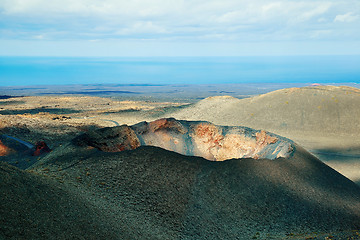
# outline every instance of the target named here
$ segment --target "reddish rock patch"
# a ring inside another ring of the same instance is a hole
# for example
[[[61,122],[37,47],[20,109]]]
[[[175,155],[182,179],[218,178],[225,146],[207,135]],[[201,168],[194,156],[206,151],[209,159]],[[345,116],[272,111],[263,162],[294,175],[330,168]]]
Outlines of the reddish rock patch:
[[[130,126],[125,125],[118,127],[101,129],[84,134],[74,139],[74,143],[81,146],[91,146],[103,151],[110,152],[117,152],[135,149],[141,146],[156,146],[185,155],[200,156],[206,159],[214,161],[222,161],[235,158],[262,158],[275,159],[281,157],[286,157],[290,155],[294,148],[291,140],[263,131],[259,131],[244,127],[231,127],[217,126],[208,122],[199,122],[183,121],[171,118],[167,119],[160,119],[149,123],[143,122]]]
[[[12,151],[13,150],[3,144],[1,140],[0,141],[0,156],[5,156],[9,155]]]
[[[94,131],[90,131],[82,135],[75,139],[75,143],[82,146],[90,146],[106,152],[116,152],[135,149],[140,146],[139,140],[133,130],[129,127],[123,124],[122,126],[110,128],[104,128]]]
[[[272,137],[268,135],[266,131],[262,130],[261,131],[256,133],[256,140],[258,145],[265,146],[269,144],[272,144],[277,142],[279,140],[275,137]]]
[[[44,141],[39,141],[36,145],[35,150],[33,154],[33,156],[38,156],[42,154],[51,152],[51,150]]]
[[[186,129],[176,120],[171,118],[165,118],[163,119],[156,120],[154,121],[149,123],[148,129],[152,132],[155,132],[161,130],[176,132],[183,133],[183,134],[186,133]]]

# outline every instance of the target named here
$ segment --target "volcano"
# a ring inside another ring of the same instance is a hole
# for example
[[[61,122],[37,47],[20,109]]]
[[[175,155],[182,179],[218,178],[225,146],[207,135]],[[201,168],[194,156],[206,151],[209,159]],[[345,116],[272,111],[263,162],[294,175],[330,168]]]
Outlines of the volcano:
[[[360,226],[360,189],[356,184],[326,165],[295,143],[272,133],[240,127],[232,128],[217,126],[207,122],[189,122],[172,119],[161,119],[153,122],[96,130],[80,135],[67,144],[55,149],[26,171],[4,166],[0,169],[2,178],[0,184],[2,196],[1,214],[2,218],[1,236],[13,236],[26,239],[24,232],[43,239],[83,235],[87,238],[105,237],[109,239],[301,239],[307,237],[319,237],[336,236],[340,239],[355,233]],[[228,156],[221,154],[225,147],[230,147]],[[12,221],[6,221],[4,216],[11,216]],[[82,226],[78,231],[74,222]],[[87,227],[99,231],[86,231]],[[38,217],[39,210],[44,218]]]

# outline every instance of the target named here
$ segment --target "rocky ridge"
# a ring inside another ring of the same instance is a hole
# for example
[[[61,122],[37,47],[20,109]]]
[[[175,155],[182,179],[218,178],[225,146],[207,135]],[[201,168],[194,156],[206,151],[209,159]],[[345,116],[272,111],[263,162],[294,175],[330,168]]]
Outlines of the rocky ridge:
[[[231,127],[217,126],[208,122],[194,122],[177,120],[173,118],[165,118],[150,122],[143,122],[130,126],[124,125],[111,128],[104,128],[88,132],[76,138],[74,141],[77,145],[84,146],[90,146],[106,152],[117,152],[135,149],[141,146],[154,146],[159,147],[185,155],[192,156],[199,156],[211,161],[222,161],[235,158],[253,158],[257,159],[262,158],[273,159],[290,156],[293,151],[294,145],[292,141],[277,135],[261,130],[254,130],[249,128],[236,126]]]

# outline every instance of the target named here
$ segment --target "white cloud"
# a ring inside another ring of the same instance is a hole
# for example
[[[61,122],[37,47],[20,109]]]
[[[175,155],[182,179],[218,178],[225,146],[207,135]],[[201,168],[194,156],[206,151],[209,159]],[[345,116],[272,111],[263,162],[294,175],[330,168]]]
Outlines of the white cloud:
[[[44,34],[40,34],[40,35],[33,36],[34,39],[42,40],[45,39],[45,35]]]
[[[305,21],[309,20],[314,17],[320,16],[326,13],[332,5],[331,3],[323,3],[319,4],[315,4],[313,9],[306,9],[297,16],[297,20],[302,22]]]
[[[69,14],[76,14],[82,16],[91,16],[93,17],[98,16],[106,18],[109,16],[117,16],[122,15],[126,16],[141,17],[157,16],[162,14],[166,14],[168,10],[178,7],[181,1],[173,0],[154,0],[150,1],[142,0],[3,0],[0,4],[0,8],[3,8],[5,13],[9,15],[20,15],[22,14],[34,16],[52,16],[56,17],[60,14],[68,15]],[[53,16],[54,13],[58,15]]]
[[[145,38],[158,39],[203,39],[208,41],[233,40],[256,41],[260,39],[272,41],[283,40],[301,40],[312,39],[331,38],[334,30],[341,31],[333,22],[345,22],[349,23],[344,31],[353,32],[353,38],[360,37],[357,33],[355,24],[351,25],[360,15],[360,2],[356,0],[324,0],[320,1],[306,0],[295,1],[291,0],[154,0],[15,0],[0,0],[0,16],[2,20],[2,33],[11,32],[0,37],[10,39],[18,34],[18,39],[26,39],[24,32],[29,32],[28,39],[46,34],[46,39],[71,39],[84,38],[88,40],[95,39],[107,39],[118,38],[141,39]],[[332,31],[327,34],[320,34],[324,31]]]
[[[353,15],[353,13],[352,12],[348,12],[348,13],[340,15],[337,15],[334,20],[334,22],[352,22],[356,21],[359,17],[359,15]]]
[[[155,24],[153,22],[149,21],[140,21],[142,22],[137,22],[131,26],[127,28],[122,29],[116,32],[116,34],[122,35],[141,34],[161,34],[168,33],[168,32],[165,28]]]

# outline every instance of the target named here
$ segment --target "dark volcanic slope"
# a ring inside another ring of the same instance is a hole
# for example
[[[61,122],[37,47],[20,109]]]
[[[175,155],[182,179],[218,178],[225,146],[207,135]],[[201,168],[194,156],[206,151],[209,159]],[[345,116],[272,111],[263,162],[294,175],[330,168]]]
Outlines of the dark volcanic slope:
[[[245,159],[214,162],[198,157],[189,157],[155,147],[141,147],[135,150],[112,153],[86,147],[79,147],[69,144],[52,152],[39,164],[33,169],[65,182],[69,192],[79,195],[86,206],[96,206],[106,217],[107,223],[117,228],[125,223],[127,227],[123,233],[135,239],[250,239],[255,236],[261,239],[272,239],[287,238],[287,234],[310,232],[333,232],[360,228],[360,191],[359,187],[296,145],[295,153],[291,157],[272,160],[260,159]],[[124,238],[118,235],[119,240]]]
[[[90,204],[84,204],[82,197],[76,194],[67,192],[67,186],[46,177],[32,174],[19,169],[2,162],[0,162],[0,239],[100,239],[116,239],[122,227],[117,228],[117,232],[111,229],[103,215]]]

